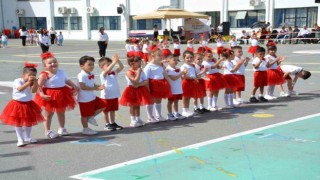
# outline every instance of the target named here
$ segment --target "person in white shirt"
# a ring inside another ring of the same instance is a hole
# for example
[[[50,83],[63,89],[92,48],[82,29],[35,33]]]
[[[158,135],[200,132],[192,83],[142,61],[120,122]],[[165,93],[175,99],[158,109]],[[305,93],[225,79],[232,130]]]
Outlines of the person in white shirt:
[[[56,35],[57,34],[53,27],[51,27],[49,31],[51,43],[51,45],[55,46],[53,45],[55,45]]]
[[[3,31],[1,38],[2,47],[5,48],[7,47],[8,43],[8,38]]]
[[[20,30],[19,29],[20,37],[22,40],[22,45],[25,46],[26,46],[26,40],[27,34],[27,30],[25,26],[22,26]]]
[[[100,57],[104,57],[106,54],[106,50],[108,45],[109,39],[108,34],[103,30],[105,30],[104,27],[100,27],[98,35],[98,43],[97,41],[99,48],[99,53]]]
[[[230,49],[231,49],[239,44],[237,44],[236,36],[234,35],[232,35],[231,38],[230,42],[229,40],[229,45]]]
[[[58,46],[62,46],[63,40],[64,39],[61,31],[57,37],[58,42]]]
[[[310,38],[311,33],[309,29],[306,28],[308,27],[304,25],[302,30],[300,30],[300,32],[298,34],[297,38]],[[302,40],[304,43],[308,43],[306,42],[310,43],[311,42],[310,39],[304,39]]]
[[[40,44],[41,50],[42,48],[42,53],[44,53],[48,51],[49,51],[49,45],[50,41],[49,43],[50,40],[47,33],[48,33],[47,30],[43,29],[40,29],[40,34],[39,32],[38,40]]]

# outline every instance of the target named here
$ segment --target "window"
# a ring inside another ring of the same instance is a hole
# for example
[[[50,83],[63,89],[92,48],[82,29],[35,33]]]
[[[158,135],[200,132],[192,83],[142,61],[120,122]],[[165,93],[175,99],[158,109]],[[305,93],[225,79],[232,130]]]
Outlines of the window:
[[[33,28],[37,29],[44,28],[46,29],[47,28],[47,24],[46,19],[45,17],[19,17],[19,21],[20,27],[23,26],[24,26],[28,29],[29,28]]]
[[[68,17],[55,17],[54,19],[55,25],[55,29],[60,30],[68,30],[69,28]],[[82,30],[82,17],[70,17],[70,30]]]
[[[97,30],[101,27],[103,27],[107,30],[121,30],[121,26],[120,22],[121,20],[120,16],[92,16],[90,17],[91,25],[91,30]]]
[[[318,8],[316,7],[312,7],[310,8],[301,8],[281,9],[276,9],[275,11],[274,26],[276,27],[280,27],[281,25],[281,23],[287,23],[290,25],[295,26],[302,27],[305,25],[307,25],[307,27],[313,27],[316,22],[317,24],[317,14]]]
[[[82,17],[70,17],[70,22],[71,30],[82,30]]]
[[[254,11],[243,11],[233,12],[229,12],[229,17],[230,27],[233,28],[239,28],[250,27],[253,23],[263,21],[265,21],[265,10],[256,10]]]
[[[161,23],[161,19],[156,19],[140,20],[133,20],[131,15],[130,20],[130,29],[133,30],[152,30],[154,25],[157,25],[158,29],[162,29]]]

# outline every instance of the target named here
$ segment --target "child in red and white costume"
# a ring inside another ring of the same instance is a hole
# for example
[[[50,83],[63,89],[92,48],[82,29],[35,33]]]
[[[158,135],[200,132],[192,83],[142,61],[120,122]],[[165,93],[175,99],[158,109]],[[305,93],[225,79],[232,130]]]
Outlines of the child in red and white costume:
[[[161,116],[161,103],[162,99],[171,97],[172,95],[170,86],[168,82],[169,77],[167,75],[165,70],[161,63],[162,61],[162,55],[161,50],[157,49],[155,50],[150,52],[149,57],[149,62],[145,68],[143,70],[146,76],[149,81],[149,85],[150,93],[152,97],[152,101],[153,103],[152,105],[148,105],[146,106],[147,110],[148,120],[149,123],[155,123],[160,121],[164,121],[168,120]],[[156,117],[153,116],[153,106],[155,106],[155,109]]]
[[[144,125],[144,122],[141,120],[140,115],[140,106],[148,105],[152,104],[151,98],[152,100],[152,98],[149,91],[147,87],[148,85],[148,80],[141,68],[141,58],[133,55],[134,54],[128,54],[127,59],[128,63],[130,67],[125,76],[127,83],[128,86],[126,88],[123,92],[119,102],[121,106],[129,106],[130,108],[130,120],[131,118],[130,126],[133,127],[139,127]]]
[[[223,51],[225,42],[224,41],[223,36],[222,35],[218,35],[216,42],[217,40],[217,51],[218,57],[219,59]]]
[[[124,67],[122,63],[119,58],[118,54],[114,54],[111,61],[111,59],[107,57],[102,57],[99,61],[99,66],[103,71],[100,75],[101,84],[105,85],[104,86],[104,88],[100,93],[100,98],[104,101],[106,105],[106,109],[103,112],[105,124],[105,129],[108,131],[113,131],[122,129],[122,127],[118,125],[115,121],[115,111],[118,111],[119,107],[118,99],[120,96],[120,90],[118,80],[118,74],[122,71]],[[120,65],[117,69],[113,70],[113,69],[116,64]]]
[[[166,39],[165,37],[162,43],[162,59],[164,60],[167,55],[171,55],[172,53],[170,50],[170,45],[168,41]]]
[[[87,135],[93,135],[97,134],[97,132],[89,128],[88,127],[88,123],[93,124],[91,125],[99,126],[98,125],[94,117],[106,109],[106,105],[103,100],[95,95],[94,91],[100,91],[104,89],[104,85],[96,85],[95,82],[95,76],[93,72],[94,67],[94,63],[95,61],[93,57],[89,56],[84,56],[79,59],[79,63],[81,70],[82,68],[81,72],[77,75],[79,86],[78,100],[81,117],[81,121],[83,128],[82,134]]]
[[[183,100],[182,107],[182,115],[186,117],[191,117],[196,114],[192,112],[189,109],[190,98],[194,98],[194,99],[198,98],[202,98],[206,95],[203,94],[201,85],[198,80],[195,68],[193,63],[194,59],[194,54],[186,49],[183,54],[184,63],[180,68],[181,72],[187,70],[187,73],[182,76],[183,79],[182,82],[183,97],[182,100]]]
[[[251,40],[251,45],[248,50],[248,53],[252,54],[252,56],[253,58],[255,54],[257,49],[261,46],[257,45],[259,44],[257,37],[257,35],[253,35],[253,38]]]
[[[58,61],[51,52],[46,52],[41,55],[44,69],[39,76],[38,84],[39,84],[38,92],[35,97],[35,102],[41,107],[45,108],[45,115],[46,121],[44,122],[45,134],[50,139],[58,137],[59,135],[62,136],[69,135],[68,131],[65,128],[65,111],[75,109],[76,101],[74,97],[77,94],[78,90],[77,86],[69,79],[63,70],[59,69]],[[59,127],[58,133],[53,132],[50,127],[52,119],[55,112],[57,115],[60,128]]]
[[[126,43],[125,48],[127,53],[131,51],[130,46],[130,41],[132,40],[128,39],[124,42]]]
[[[38,83],[36,77],[37,71],[35,67],[38,65],[25,63],[23,70],[22,78],[15,79],[13,83],[13,88],[12,99],[6,106],[3,111],[0,115],[0,119],[3,124],[10,125],[15,127],[16,134],[18,139],[17,146],[20,147],[30,143],[36,143],[37,140],[30,138],[32,126],[34,126],[43,121],[44,121],[44,117],[41,114],[41,109],[32,99],[32,93],[36,92],[38,88]],[[23,135],[23,131],[25,131],[25,135]]]
[[[173,52],[174,55],[179,57],[180,55],[180,40],[179,36],[177,36],[177,40],[176,38],[173,43],[174,53]]]
[[[166,59],[168,63],[168,65],[166,68],[167,73],[169,78],[169,83],[171,88],[172,96],[168,98],[167,108],[168,110],[168,114],[167,119],[170,120],[184,119],[185,117],[180,114],[178,110],[178,101],[183,99],[182,98],[182,92],[183,94],[182,87],[182,81],[181,77],[188,72],[187,69],[183,71],[182,72],[178,66],[177,68],[178,60],[173,57],[173,55],[168,55]],[[172,112],[172,107],[173,109],[174,112]]]
[[[187,41],[187,50],[191,52],[192,52],[196,51],[194,49],[194,38],[192,39]]]
[[[149,47],[149,40],[148,39],[144,39],[143,42],[142,53],[143,51],[143,59],[142,57],[144,64],[145,67],[148,62]]]
[[[277,99],[278,98],[274,96],[274,90],[276,85],[280,85],[284,83],[285,83],[285,78],[284,80],[283,74],[278,68],[280,64],[284,59],[285,61],[285,57],[277,57],[276,53],[277,51],[277,47],[275,46],[269,46],[267,47],[268,55],[265,56],[267,63],[268,70],[267,71],[268,85],[266,93],[264,97],[265,98],[269,100]],[[285,93],[283,89],[282,89],[280,93],[280,96],[283,97],[287,97],[290,95],[286,93]]]
[[[208,101],[208,108],[210,111],[214,111],[221,110],[217,105],[219,90],[225,88],[225,81],[223,76],[219,71],[221,68],[220,63],[225,59],[221,59],[217,60],[213,57],[213,53],[211,49],[208,48],[205,52],[203,64],[204,66],[207,70],[207,76],[209,79],[209,81],[206,81],[206,89],[208,92],[208,97],[207,95]]]
[[[134,39],[132,40],[134,44],[133,48],[134,46],[134,55],[137,56],[138,56],[142,59],[144,55],[143,56],[142,47],[142,41],[141,41],[137,39]]]
[[[204,39],[204,35],[201,35],[200,37],[199,44],[199,48],[197,50],[198,53],[202,53],[208,48],[208,44],[210,40],[211,39],[206,40]]]
[[[236,36],[234,34],[233,36],[232,34],[231,39],[229,42],[229,48],[231,49],[239,44],[237,44]]]

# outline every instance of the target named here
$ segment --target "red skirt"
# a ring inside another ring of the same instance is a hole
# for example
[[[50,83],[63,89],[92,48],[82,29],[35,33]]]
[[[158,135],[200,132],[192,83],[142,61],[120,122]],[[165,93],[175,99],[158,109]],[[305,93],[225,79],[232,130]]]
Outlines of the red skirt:
[[[169,101],[173,101],[182,100],[182,94],[175,94],[173,95],[169,98],[168,99]]]
[[[207,81],[203,79],[199,79],[199,82],[201,91],[204,95],[205,97],[206,95],[206,88],[205,81]]]
[[[180,56],[180,49],[174,49],[174,53],[172,54],[179,56]]]
[[[217,54],[222,54],[224,47],[217,47]]]
[[[3,124],[12,125],[10,126],[20,127],[24,126],[29,127],[36,125],[41,122],[45,120],[41,113],[41,109],[34,101],[22,102],[14,100],[11,100],[4,109],[0,116],[0,120],[1,119]]]
[[[137,88],[135,88],[132,86],[127,86],[125,90],[123,92],[121,97],[119,101],[119,104],[123,106],[142,106],[152,104],[152,99],[151,95],[146,86],[141,86]]]
[[[221,89],[225,88],[226,85],[225,80],[222,74],[220,73],[215,73],[213,74],[207,74],[207,77],[211,80],[207,81],[206,82],[206,89],[210,91],[219,91]]]
[[[206,48],[204,47],[199,47],[198,46],[197,53],[201,53],[201,54],[205,52]]]
[[[149,83],[150,93],[153,98],[161,99],[164,98],[168,98],[172,96],[171,89],[170,85],[166,79],[149,79]]]
[[[273,85],[279,85],[285,83],[286,80],[285,79],[283,76],[283,73],[277,69],[268,69],[267,72],[268,86]]]
[[[134,56],[137,56],[141,58],[142,60],[144,56],[144,53],[140,51],[136,52],[134,52]]]
[[[248,50],[249,53],[251,54],[255,54],[257,49],[261,46],[250,46]]]
[[[256,87],[267,86],[268,84],[267,75],[267,71],[255,71],[254,74],[254,87]]]
[[[224,84],[226,85],[225,88],[230,89],[238,88],[243,86],[243,84],[239,77],[237,75],[233,74],[225,74],[224,77],[226,83]]]
[[[194,52],[194,48],[192,48],[188,47],[187,50],[193,52]]]
[[[40,107],[44,107],[44,109],[48,112],[64,112],[67,110],[72,110],[74,109],[76,105],[76,101],[72,93],[72,89],[68,88],[70,87],[64,86],[66,87],[56,88],[42,88],[43,91],[46,95],[50,96],[51,99],[47,101],[40,97],[39,93],[36,93],[34,100]]]
[[[189,79],[183,79],[182,83],[183,95],[184,97],[193,98],[202,98],[206,96],[205,92],[203,92],[202,86],[200,82],[196,82],[195,80]]]
[[[143,58],[142,58],[145,63],[148,62],[148,53],[143,53]]]
[[[236,76],[238,77],[239,81],[241,81],[242,86],[235,88],[234,87],[234,91],[245,91],[245,76],[243,75],[237,74]]]
[[[104,101],[101,98],[97,97],[96,98],[96,99],[92,101],[88,102],[79,102],[79,106],[81,117],[88,117],[93,116],[95,111],[106,107],[106,105]]]
[[[173,53],[168,49],[162,49],[162,55],[163,59],[165,59],[167,55],[171,55]]]
[[[119,109],[119,103],[118,98],[113,98],[115,99],[102,99],[106,106],[106,110],[105,108],[104,112],[114,111],[118,111]]]

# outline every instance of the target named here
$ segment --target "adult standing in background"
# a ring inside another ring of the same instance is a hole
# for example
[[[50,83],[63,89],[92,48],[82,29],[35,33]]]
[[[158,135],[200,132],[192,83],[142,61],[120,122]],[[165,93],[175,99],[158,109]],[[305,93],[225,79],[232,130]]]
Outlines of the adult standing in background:
[[[39,43],[42,50],[42,53],[44,53],[48,51],[49,51],[49,46],[50,38],[48,37],[48,33],[46,29],[40,29],[39,35],[38,38]]]
[[[153,28],[154,34],[153,32],[154,39],[157,39],[159,34],[157,25],[154,25]]]
[[[57,34],[53,27],[51,27],[49,32],[51,41],[51,45],[55,45],[56,34]]]
[[[217,27],[218,34],[223,35],[223,25],[221,22]]]
[[[22,45],[25,46],[26,46],[26,43],[27,31],[25,26],[22,26],[20,30],[19,29],[20,37],[22,40]]]
[[[105,57],[106,53],[106,51],[108,44],[109,38],[106,32],[103,31],[105,30],[104,27],[100,27],[98,36],[98,40],[99,52],[100,57]]]

